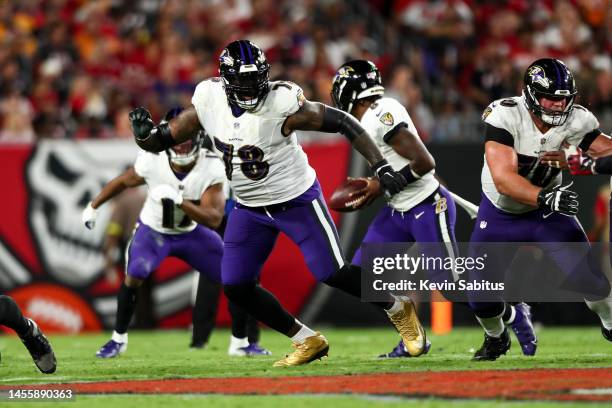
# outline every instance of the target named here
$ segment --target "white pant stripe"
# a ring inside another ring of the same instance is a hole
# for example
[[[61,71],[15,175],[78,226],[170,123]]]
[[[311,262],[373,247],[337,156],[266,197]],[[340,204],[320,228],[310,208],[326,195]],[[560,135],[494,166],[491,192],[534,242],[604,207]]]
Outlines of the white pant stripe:
[[[316,199],[312,202],[315,212],[320,223],[323,227],[331,245],[332,251],[335,258],[340,268],[344,266],[344,260],[338,243],[334,231],[334,227],[330,225],[326,217],[325,218],[324,210]]]
[[[453,259],[453,263],[456,256],[452,240],[451,239],[446,220],[446,211],[443,211],[438,214],[438,220],[440,229],[442,236],[443,241],[446,247],[448,255]],[[459,277],[455,270],[453,268],[452,273],[453,279],[456,283]],[[441,197],[438,192],[435,196],[437,202]]]

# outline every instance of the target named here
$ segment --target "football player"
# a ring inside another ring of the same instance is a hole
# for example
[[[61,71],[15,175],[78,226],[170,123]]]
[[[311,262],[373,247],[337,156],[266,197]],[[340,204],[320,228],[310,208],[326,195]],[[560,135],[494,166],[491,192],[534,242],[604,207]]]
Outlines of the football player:
[[[568,159],[569,167],[571,174],[576,175],[612,175],[612,150],[598,153],[596,157],[585,154],[579,150],[576,154],[571,155]],[[607,340],[612,341],[612,325],[609,318],[604,323],[604,317],[601,320],[601,328],[602,334]],[[612,251],[608,250],[610,262],[612,265]],[[610,201],[610,216],[612,216],[612,195]],[[609,223],[609,231],[611,237],[612,235],[612,223]],[[610,314],[610,310],[603,307],[603,313],[606,313],[606,309]],[[612,177],[611,179],[611,186],[612,184]]]
[[[138,108],[129,114],[137,144],[145,150],[161,151],[183,141],[193,132],[203,128],[213,141],[215,151],[225,164],[226,175],[236,195],[237,203],[229,218],[224,238],[225,246],[222,264],[222,279],[226,296],[273,329],[291,338],[296,348],[294,352],[273,364],[278,367],[305,364],[327,355],[329,346],[327,339],[292,317],[271,293],[256,284],[262,266],[272,250],[278,234],[282,231],[299,246],[311,271],[318,280],[358,297],[361,293],[360,268],[346,263],[339,245],[337,233],[322,196],[315,172],[297,141],[296,130],[311,130],[344,134],[371,165],[383,188],[391,195],[398,193],[407,183],[404,177],[392,168],[357,121],[346,113],[323,104],[307,101],[298,85],[290,82],[269,80],[270,66],[262,50],[250,41],[241,40],[230,43],[221,53],[219,59],[219,76],[207,79],[198,84],[192,99],[192,106],[167,124],[155,126],[146,108]],[[421,354],[425,348],[425,338],[419,329],[413,305],[408,302],[390,301],[377,303],[386,311],[412,354]]]
[[[422,142],[406,109],[396,99],[385,97],[381,74],[373,62],[363,60],[356,60],[342,64],[333,79],[331,96],[337,108],[352,114],[370,134],[388,162],[406,178],[409,184],[389,200],[389,205],[380,210],[363,239],[363,243],[382,242],[404,242],[445,243],[438,247],[427,245],[428,256],[445,258],[458,256],[454,232],[456,213],[454,200],[449,191],[441,185],[434,176],[435,163],[434,159]],[[378,181],[368,178],[368,186],[353,195],[360,197],[353,208],[361,208],[380,195]],[[511,322],[513,330],[519,333],[524,332],[529,320],[522,305],[516,308],[520,316]],[[383,354],[379,357],[411,357],[401,341],[390,353]],[[356,264],[361,264],[361,249],[357,249],[352,262]],[[437,279],[453,278],[439,275]]]
[[[49,342],[35,322],[31,319],[24,317],[19,307],[16,303],[13,298],[5,295],[0,295],[0,325],[6,326],[15,331],[29,352],[35,364],[40,371],[45,374],[53,374],[56,370],[57,364],[55,355]]]
[[[94,228],[98,207],[128,188],[148,184],[148,194],[126,252],[126,275],[118,294],[118,304],[115,327],[111,340],[104,344],[95,356],[102,358],[113,358],[127,350],[128,340],[127,329],[135,310],[137,289],[167,256],[174,256],[186,262],[212,282],[220,282],[221,264],[223,245],[221,238],[214,230],[221,224],[224,212],[225,200],[223,189],[225,174],[222,162],[215,156],[201,149],[201,132],[193,132],[196,136],[159,154],[141,152],[133,166],[107,184],[100,193],[83,211],[83,221],[88,228]],[[248,347],[247,339],[240,339],[232,337],[232,345]],[[165,117],[164,123],[176,116],[180,111],[174,108]]]
[[[566,145],[578,146],[582,150],[591,154],[598,154],[612,147],[611,140],[600,131],[598,121],[590,111],[574,102],[577,92],[573,75],[564,63],[556,59],[544,58],[534,62],[525,70],[523,95],[494,101],[485,110],[482,117],[485,125],[485,160],[481,178],[483,195],[471,241],[471,255],[477,256],[482,247],[477,243],[496,242],[569,242],[588,243],[587,238],[575,215],[578,210],[577,194],[562,185],[558,152]],[[502,319],[511,314],[501,300],[497,302],[470,301],[470,304],[485,332],[484,344],[474,355],[474,360],[494,360],[510,349],[510,340]],[[598,314],[606,331],[612,328],[612,306],[609,282],[601,275],[586,272],[579,277],[589,281],[588,285],[597,296],[585,299],[589,308]],[[566,274],[565,264],[575,264],[563,258],[565,251],[548,254]],[[514,251],[505,250],[499,265],[507,266],[514,256]],[[573,278],[570,271],[567,278]]]

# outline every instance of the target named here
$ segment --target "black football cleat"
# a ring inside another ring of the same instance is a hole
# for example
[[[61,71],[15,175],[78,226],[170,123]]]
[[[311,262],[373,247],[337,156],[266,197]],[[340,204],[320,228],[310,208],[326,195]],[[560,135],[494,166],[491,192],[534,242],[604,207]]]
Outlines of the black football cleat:
[[[30,325],[30,329],[29,333],[22,337],[21,340],[30,353],[35,364],[42,373],[47,374],[55,373],[57,364],[54,353],[49,342],[33,320],[29,319]]]
[[[485,333],[485,337],[484,342],[480,349],[475,353],[472,359],[474,361],[493,361],[502,355],[505,355],[508,350],[510,350],[511,342],[507,329],[504,329],[503,333],[497,338],[490,336]]]
[[[612,329],[606,329],[601,323],[601,331],[604,338],[609,341],[612,342]]]

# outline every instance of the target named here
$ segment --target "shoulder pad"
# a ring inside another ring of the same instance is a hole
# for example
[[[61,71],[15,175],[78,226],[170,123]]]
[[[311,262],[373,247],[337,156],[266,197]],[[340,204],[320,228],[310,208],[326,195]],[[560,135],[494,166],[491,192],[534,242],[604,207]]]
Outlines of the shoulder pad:
[[[304,104],[306,100],[303,94],[303,90],[295,83],[287,81],[274,81],[270,83],[270,91],[263,106],[262,105],[261,113],[277,117],[286,117],[295,113]]]

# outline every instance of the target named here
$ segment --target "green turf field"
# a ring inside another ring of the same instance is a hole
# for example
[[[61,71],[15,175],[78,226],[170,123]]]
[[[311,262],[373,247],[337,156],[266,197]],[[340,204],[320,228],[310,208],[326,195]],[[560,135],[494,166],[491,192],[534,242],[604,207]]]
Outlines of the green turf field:
[[[0,385],[50,383],[82,381],[98,381],[212,377],[346,375],[364,373],[464,370],[497,369],[566,368],[612,367],[612,347],[602,337],[597,327],[578,328],[542,328],[539,333],[539,347],[536,357],[523,357],[513,336],[513,346],[508,355],[495,362],[477,363],[469,361],[474,349],[482,343],[482,331],[475,328],[457,329],[447,336],[430,336],[433,346],[428,355],[413,359],[379,360],[375,358],[378,353],[389,351],[399,340],[392,329],[321,329],[330,341],[330,358],[301,367],[279,369],[271,367],[274,361],[291,350],[290,341],[271,331],[263,331],[261,344],[273,352],[274,356],[255,358],[228,357],[226,353],[229,337],[228,330],[216,330],[206,350],[188,350],[189,335],[188,331],[174,331],[130,332],[128,351],[118,358],[107,360],[96,359],[94,353],[108,339],[108,335],[50,336],[58,361],[58,370],[54,375],[46,376],[38,373],[25,349],[15,336],[0,336]],[[339,407],[377,405],[449,406],[454,407],[491,406],[494,401],[420,399],[412,400],[395,397],[339,396],[215,396],[194,395],[174,396],[169,395],[147,396],[83,396],[65,406],[85,405],[89,407],[141,405],[158,406],[170,404],[180,406],[268,406],[277,403],[294,407],[318,405]],[[499,405],[495,406],[537,406],[532,402],[505,402]],[[562,406],[593,406],[592,403],[562,403]],[[552,403],[538,402],[539,406],[559,406],[560,402]],[[48,405],[56,407],[61,405],[55,402]]]

